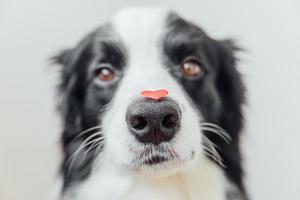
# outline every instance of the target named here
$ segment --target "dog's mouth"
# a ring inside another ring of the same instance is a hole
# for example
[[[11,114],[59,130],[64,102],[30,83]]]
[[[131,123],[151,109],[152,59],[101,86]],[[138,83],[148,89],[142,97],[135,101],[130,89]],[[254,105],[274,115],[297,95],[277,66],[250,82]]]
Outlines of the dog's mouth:
[[[131,163],[134,168],[140,168],[147,167],[145,168],[154,167],[158,167],[170,162],[175,161],[179,161],[181,160],[177,152],[175,151],[174,150],[172,146],[168,145],[158,145],[160,146],[152,145],[144,145],[144,146],[137,149],[135,149],[131,151],[133,154],[133,158]]]
[[[146,160],[141,164],[151,166],[153,165],[157,165],[160,164],[169,160],[168,158],[158,155],[154,156]]]
[[[195,154],[193,150],[191,157],[179,153],[176,148],[174,144],[170,143],[164,143],[160,145],[142,145],[130,146],[131,160],[123,166],[135,175],[140,176],[145,176],[149,178],[156,178],[165,177],[176,173],[196,163],[194,158]]]

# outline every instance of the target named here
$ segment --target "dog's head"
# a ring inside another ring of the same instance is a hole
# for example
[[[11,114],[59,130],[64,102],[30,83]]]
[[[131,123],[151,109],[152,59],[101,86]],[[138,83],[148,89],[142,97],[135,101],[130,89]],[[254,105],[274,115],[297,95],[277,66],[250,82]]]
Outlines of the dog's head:
[[[196,163],[201,165],[202,160],[210,157],[219,164],[226,166],[225,170],[231,179],[240,182],[241,170],[239,162],[238,134],[242,126],[241,106],[244,100],[243,89],[240,76],[235,67],[234,46],[230,41],[220,41],[210,38],[203,30],[173,13],[163,10],[130,9],[121,12],[114,17],[111,22],[97,29],[82,40],[76,47],[64,51],[59,55],[55,57],[56,62],[62,65],[62,81],[60,87],[62,98],[59,108],[62,114],[64,122],[63,144],[65,155],[64,169],[68,171],[74,154],[85,162],[75,161],[69,173],[65,173],[65,181],[86,177],[89,173],[95,160],[107,163],[111,166],[137,174],[144,175],[164,175],[176,172]],[[144,90],[148,90],[148,94],[140,95]],[[166,89],[169,95],[163,94]]]

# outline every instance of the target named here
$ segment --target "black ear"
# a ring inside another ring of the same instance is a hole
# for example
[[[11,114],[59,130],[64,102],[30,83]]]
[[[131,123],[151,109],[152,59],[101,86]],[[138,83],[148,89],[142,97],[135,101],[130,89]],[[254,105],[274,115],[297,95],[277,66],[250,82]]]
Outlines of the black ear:
[[[237,61],[235,54],[240,48],[236,46],[232,40],[224,40],[218,42],[218,47],[219,67],[216,82],[217,89],[221,97],[223,106],[223,115],[221,118],[221,122],[224,128],[236,139],[238,139],[238,135],[243,125],[242,106],[245,100],[245,88],[242,79],[241,75],[238,70],[236,65]]]
[[[59,73],[60,73],[59,79],[58,90],[57,88],[58,96],[57,108],[63,123],[62,143],[66,158],[74,152],[74,146],[70,145],[78,133],[80,133],[82,129],[82,117],[81,110],[82,102],[81,104],[82,97],[80,93],[77,80],[78,76],[76,73],[74,61],[77,58],[74,58],[74,51],[70,49],[61,51],[61,52],[52,58],[52,61],[60,67]]]
[[[57,108],[62,118],[64,128],[63,137],[63,142],[68,143],[72,140],[77,133],[81,131],[81,104],[80,100],[83,98],[80,95],[80,91],[78,91],[79,87],[77,86],[77,82],[78,76],[75,69],[74,65],[76,58],[74,58],[74,52],[72,49],[62,50],[59,54],[55,55],[57,56],[52,57],[52,61],[56,64],[60,65],[60,73],[58,89],[58,93],[59,99]]]
[[[56,55],[51,58],[52,61],[57,64],[64,65],[68,65],[69,62],[71,58],[71,54],[72,50],[71,49],[68,49],[64,50],[60,52]]]
[[[67,86],[70,76],[71,69],[75,62],[74,61],[74,51],[71,49],[66,49],[59,52],[59,53],[51,58],[52,63],[56,64],[60,66],[61,85],[62,89]]]
[[[222,110],[219,121],[220,125],[229,133],[232,139],[229,144],[221,144],[222,148],[222,157],[227,168],[225,169],[227,173],[230,178],[241,190],[245,192],[244,188],[243,179],[243,173],[242,166],[241,155],[239,147],[239,140],[241,133],[243,125],[243,112],[242,107],[245,101],[245,88],[242,79],[241,75],[238,70],[236,64],[237,64],[237,60],[235,56],[236,51],[241,50],[230,40],[226,40],[222,41],[217,41],[218,63],[218,69],[216,82],[216,86],[221,98],[222,104]]]
[[[68,184],[78,179],[85,177],[90,172],[88,166],[90,166],[93,154],[88,153],[82,161],[72,165],[72,171],[70,167],[70,158],[79,147],[82,142],[93,133],[92,131],[82,137],[78,137],[81,132],[86,129],[86,125],[83,119],[84,112],[83,112],[85,93],[85,73],[87,64],[90,59],[91,55],[88,49],[86,49],[80,45],[73,50],[70,49],[62,51],[57,55],[52,58],[52,61],[60,66],[60,80],[58,90],[59,101],[57,107],[62,119],[63,131],[61,140],[64,153],[64,159],[61,167],[64,177],[64,187],[67,187]]]
[[[78,91],[77,92],[76,82],[77,76],[73,66],[72,65],[72,56],[73,51],[69,49],[62,51],[58,54],[51,58],[51,59],[55,64],[59,65],[59,83],[57,91],[58,93],[58,98],[57,107],[58,111],[61,116],[63,129],[61,139],[64,154],[64,158],[62,163],[61,170],[63,172],[64,180],[64,189],[67,185],[68,181],[73,179],[73,173],[66,173],[67,170],[69,170],[69,159],[71,155],[75,152],[79,142],[74,141],[74,138],[81,132],[82,128],[82,124],[81,107],[80,100],[77,95]]]

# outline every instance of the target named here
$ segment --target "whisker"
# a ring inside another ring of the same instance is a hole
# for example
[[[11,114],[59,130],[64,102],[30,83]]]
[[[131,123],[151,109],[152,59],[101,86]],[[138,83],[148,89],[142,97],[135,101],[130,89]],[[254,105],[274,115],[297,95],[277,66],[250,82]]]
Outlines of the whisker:
[[[93,171],[98,169],[100,167],[104,160],[104,154],[102,154],[104,153],[100,154],[97,156],[96,157],[93,161],[92,164],[92,169]],[[103,140],[101,142],[100,141],[98,145],[95,145],[96,150],[94,151],[99,152],[100,152],[103,147],[104,149],[104,137]]]
[[[216,124],[208,122],[200,122],[200,123],[202,130],[206,130],[214,133],[218,135],[224,139],[227,143],[231,143],[229,142],[233,139],[231,137],[227,132],[227,131],[223,129],[223,128]]]
[[[96,158],[93,162],[92,165],[92,170],[96,170],[100,167],[104,160],[104,156],[102,155],[97,157]],[[102,145],[98,145],[97,148],[104,146]]]
[[[101,138],[97,140],[93,140],[94,142],[84,153],[83,157],[84,159],[89,152],[90,151],[99,145],[103,142],[104,138]]]
[[[84,161],[88,153],[93,149],[99,145],[101,145],[104,139],[102,138],[98,138],[97,140],[93,140],[93,143],[91,143],[90,147],[86,150],[84,152],[81,160]]]
[[[97,132],[91,135],[82,142],[79,146],[75,152],[74,150],[74,152],[67,161],[68,162],[70,162],[69,169],[70,170],[72,169],[75,161],[76,161],[81,150],[92,144],[92,146],[95,142],[99,142],[98,141],[103,139],[103,136],[100,134],[104,133],[100,131],[98,132]],[[95,137],[97,136],[101,136],[93,139],[91,138]],[[83,160],[82,158],[82,160],[81,163]],[[84,158],[85,160],[85,157]]]
[[[103,112],[112,107],[112,103],[108,103],[103,106],[102,107],[99,111],[100,113]]]
[[[98,138],[96,139],[95,139],[84,144],[81,144],[78,148],[72,155],[69,159],[71,160],[71,164],[74,160],[75,158],[75,160],[78,158],[76,158],[80,152],[82,150],[86,147],[98,141],[95,141],[100,139]]]
[[[87,129],[79,133],[74,139],[77,139],[83,135],[89,133],[89,132],[97,129],[101,129],[103,127],[100,125],[96,126],[95,126]]]
[[[221,158],[217,151],[216,150],[213,144],[208,140],[204,140],[202,144],[209,149],[206,150],[210,150],[208,151],[214,155],[214,157],[215,157],[219,160]]]
[[[203,136],[202,144],[204,148],[204,153],[211,158],[217,162],[221,166],[225,168],[226,167],[223,163],[223,160],[217,151],[215,147],[216,147],[214,143],[209,140],[206,136]]]
[[[202,130],[212,132],[219,136],[223,139],[228,143],[230,143],[231,139],[231,138],[226,137],[224,134],[216,129],[208,127],[201,127]]]
[[[207,151],[207,149],[206,147],[204,151],[203,151],[205,155],[206,155],[218,163],[221,167],[226,168],[226,167],[220,159],[215,156],[215,155],[210,152]]]
[[[226,166],[212,155],[211,154],[206,152],[205,150],[204,153],[206,155],[218,163],[221,167],[226,168]]]
[[[101,131],[97,131],[99,132],[96,132],[91,135],[84,140],[81,144],[82,146],[84,144],[96,136],[103,136],[100,134],[104,133]]]
[[[201,122],[201,125],[206,126],[214,127],[215,128],[222,132],[225,136],[226,134],[226,137],[231,138],[231,137],[227,132],[227,131],[220,126],[214,123],[206,122]]]

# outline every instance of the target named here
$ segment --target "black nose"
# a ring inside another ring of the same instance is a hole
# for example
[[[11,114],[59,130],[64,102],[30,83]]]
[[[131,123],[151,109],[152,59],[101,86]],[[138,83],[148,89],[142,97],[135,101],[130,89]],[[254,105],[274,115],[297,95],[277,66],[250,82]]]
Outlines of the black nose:
[[[151,143],[157,145],[163,142],[171,140],[179,130],[180,126],[181,113],[179,108],[177,104],[173,100],[169,99],[160,100],[160,101],[148,99],[145,99],[138,101],[128,107],[126,119],[128,127],[131,133],[135,136],[137,140],[143,143]]]

